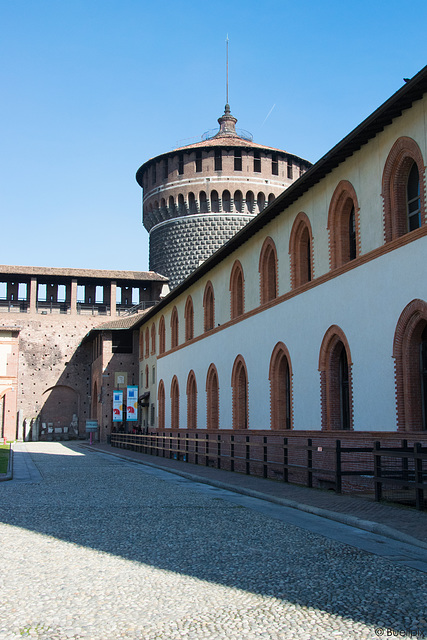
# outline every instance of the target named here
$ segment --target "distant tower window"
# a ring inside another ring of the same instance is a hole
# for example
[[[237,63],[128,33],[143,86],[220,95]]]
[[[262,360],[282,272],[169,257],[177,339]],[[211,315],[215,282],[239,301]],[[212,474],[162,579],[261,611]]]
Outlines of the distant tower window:
[[[222,171],[222,150],[220,149],[215,149],[214,166],[214,170],[217,171]]]
[[[168,178],[168,160],[166,157],[163,161],[163,172],[162,176],[164,180]]]
[[[287,175],[288,179],[292,179],[293,177],[293,169],[292,160],[290,159],[288,159],[287,164]]]
[[[202,152],[200,151],[196,151],[196,172],[202,172]]]
[[[261,172],[261,161],[260,152],[258,151],[254,151],[254,172]]]
[[[242,151],[239,149],[235,149],[234,152],[234,170],[237,171],[242,171]]]
[[[278,175],[279,172],[278,167],[278,159],[277,154],[273,154],[272,157],[272,174],[274,175]]]
[[[182,175],[184,172],[184,158],[183,154],[179,154],[178,161],[178,174]]]

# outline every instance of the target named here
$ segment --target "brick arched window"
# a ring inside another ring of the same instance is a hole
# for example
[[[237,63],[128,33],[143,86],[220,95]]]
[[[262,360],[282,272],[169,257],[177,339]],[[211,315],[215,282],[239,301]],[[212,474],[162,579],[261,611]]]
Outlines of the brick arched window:
[[[206,382],[207,406],[207,429],[219,429],[219,386],[217,369],[212,362],[208,370]]]
[[[231,195],[229,190],[224,190],[222,193],[222,208],[223,212],[231,212]]]
[[[162,315],[159,322],[159,354],[163,354],[165,351],[165,323],[164,316]]]
[[[154,322],[151,327],[151,353],[154,354],[155,354],[156,350],[156,330]]]
[[[145,357],[148,358],[150,354],[150,334],[148,326],[145,331]]]
[[[399,318],[394,336],[393,355],[395,362],[396,395],[397,407],[397,422],[399,431],[419,431],[427,429],[427,302],[417,299],[407,305]]]
[[[382,189],[384,220],[384,233],[386,243],[405,234],[425,224],[425,182],[424,161],[418,144],[412,139],[408,137],[401,137],[394,144],[389,154],[384,167],[382,182]]]
[[[332,325],[325,334],[320,350],[319,365],[321,388],[322,430],[348,430],[353,428],[352,376],[352,366],[350,350],[344,333],[338,326]]]
[[[171,428],[175,429],[179,429],[179,386],[178,381],[176,376],[174,376],[171,383]]]
[[[214,328],[215,319],[214,308],[214,292],[212,284],[209,280],[205,287],[203,302],[204,312],[204,332],[208,331]]]
[[[188,296],[186,302],[184,315],[185,319],[185,340],[187,341],[191,340],[194,336],[194,311],[193,304],[191,296]]]
[[[312,280],[314,271],[313,266],[313,240],[310,222],[306,214],[301,211],[297,216],[292,227],[290,238],[289,250],[291,262],[291,287],[295,288],[304,284]]]
[[[164,385],[163,380],[160,380],[158,388],[158,429],[165,429],[165,389]]]
[[[144,357],[144,330],[142,329],[140,329],[139,336],[139,358],[141,361]]]
[[[230,291],[231,313],[231,318],[236,318],[244,313],[244,276],[242,267],[240,261],[236,260],[233,265],[230,277]]]
[[[234,362],[231,381],[232,387],[232,422],[233,429],[248,429],[248,381],[247,370],[244,358],[240,355],[238,355]]]
[[[200,212],[203,213],[207,213],[208,211],[208,203],[207,196],[205,191],[201,191],[199,195],[199,204]]]
[[[191,370],[188,376],[187,383],[187,429],[197,429],[197,387],[195,375],[193,370]]]
[[[220,209],[218,192],[214,189],[211,193],[211,212],[216,213],[218,213]]]
[[[174,348],[178,346],[179,327],[178,316],[177,308],[175,306],[172,311],[171,318],[171,348]]]
[[[292,375],[291,364],[288,350],[284,344],[280,342],[275,347],[271,357],[269,375],[270,385],[271,419],[271,429],[275,430],[292,429],[292,406],[291,402],[292,396]]]
[[[260,293],[261,305],[277,297],[278,293],[277,254],[275,244],[271,237],[267,237],[264,242],[260,254],[259,266],[260,280]]]
[[[330,204],[328,218],[329,243],[330,257],[330,267],[333,269],[349,262],[357,257],[360,253],[359,240],[359,208],[356,194],[354,189],[350,182],[343,180],[337,186],[332,197]]]

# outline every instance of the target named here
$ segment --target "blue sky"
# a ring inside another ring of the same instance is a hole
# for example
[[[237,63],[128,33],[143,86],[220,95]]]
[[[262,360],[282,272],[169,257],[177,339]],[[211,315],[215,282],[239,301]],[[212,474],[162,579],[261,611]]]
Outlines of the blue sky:
[[[365,2],[263,0],[221,0],[210,3],[182,0],[0,0],[0,199],[2,264],[148,270],[148,235],[141,224],[141,191],[135,180],[135,171],[149,158],[200,138],[202,133],[215,127],[225,105],[225,40],[228,32],[230,42],[229,101],[239,127],[251,131],[256,142],[286,150],[315,162],[400,87],[404,77],[411,77],[427,64],[427,42],[424,33],[427,22],[427,3],[423,0],[406,3],[394,0]]]

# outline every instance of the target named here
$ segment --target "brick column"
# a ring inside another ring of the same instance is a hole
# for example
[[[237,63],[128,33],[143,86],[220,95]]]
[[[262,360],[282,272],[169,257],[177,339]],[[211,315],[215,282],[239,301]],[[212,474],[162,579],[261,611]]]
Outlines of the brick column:
[[[116,281],[111,281],[110,288],[110,315],[112,316],[116,316]]]
[[[72,279],[71,284],[71,292],[70,311],[71,315],[76,315],[77,313],[77,281],[76,279]]]
[[[30,313],[35,313],[37,309],[37,278],[33,277],[31,277],[29,295],[29,305]]]

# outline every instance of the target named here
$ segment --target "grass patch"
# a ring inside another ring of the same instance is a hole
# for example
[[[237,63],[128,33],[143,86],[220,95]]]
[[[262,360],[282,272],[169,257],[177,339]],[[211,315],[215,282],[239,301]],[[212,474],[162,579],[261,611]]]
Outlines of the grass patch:
[[[10,444],[5,444],[7,445],[0,445],[0,473],[6,473],[8,468],[8,464],[10,452]]]

